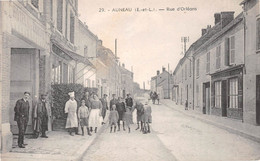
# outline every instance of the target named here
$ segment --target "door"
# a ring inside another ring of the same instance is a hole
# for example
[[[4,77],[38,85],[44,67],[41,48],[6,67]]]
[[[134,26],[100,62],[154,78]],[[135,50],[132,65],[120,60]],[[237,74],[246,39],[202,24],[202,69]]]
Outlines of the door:
[[[204,114],[208,113],[209,115],[210,109],[210,84],[208,81],[207,83],[203,83],[203,114]]]
[[[227,81],[225,80],[223,80],[221,84],[221,88],[222,92],[221,90],[221,96],[222,110],[222,116],[225,117],[227,116]]]
[[[256,78],[256,121],[257,125],[260,125],[260,75],[257,75]]]
[[[210,86],[206,87],[206,106],[207,114],[210,114],[210,87],[208,87]]]
[[[11,49],[11,63],[10,84],[10,116],[11,130],[14,134],[18,134],[18,129],[17,124],[14,120],[14,110],[15,104],[17,100],[22,98],[23,97],[23,93],[26,91],[30,92],[31,96],[30,101],[29,121],[26,133],[31,133],[32,131],[31,124],[32,126],[32,97],[33,99],[36,93],[36,70],[36,64],[37,64],[35,55],[35,49],[26,49],[20,48],[22,49],[13,48],[15,49]]]
[[[186,99],[188,102],[188,108],[189,106],[189,99],[188,94],[189,96],[188,89],[188,84],[186,87],[186,91],[187,95],[186,98],[188,99]]]

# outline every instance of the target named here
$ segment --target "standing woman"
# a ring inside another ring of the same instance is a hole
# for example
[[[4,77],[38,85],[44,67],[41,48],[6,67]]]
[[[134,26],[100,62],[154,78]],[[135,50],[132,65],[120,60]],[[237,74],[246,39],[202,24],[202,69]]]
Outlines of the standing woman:
[[[123,121],[123,120],[124,114],[126,111],[126,109],[124,101],[120,96],[118,99],[119,100],[116,104],[116,110],[117,110],[119,115],[118,124],[118,131],[120,131],[120,121]],[[124,122],[123,123],[123,130],[125,130],[125,126],[124,125],[125,125]]]
[[[65,107],[65,113],[68,113],[66,124],[66,127],[64,127],[69,129],[69,131],[70,135],[74,136],[72,132],[75,131],[76,134],[79,134],[77,133],[78,129],[77,131],[78,126],[77,109],[77,103],[75,99],[75,95],[74,92],[69,92],[70,99],[66,102]]]
[[[101,102],[96,94],[94,94],[94,98],[92,102],[91,100],[91,107],[90,107],[91,109],[89,119],[89,125],[91,128],[91,130],[94,126],[95,128],[95,134],[97,131],[97,127],[101,124],[100,121],[102,107],[102,103]]]

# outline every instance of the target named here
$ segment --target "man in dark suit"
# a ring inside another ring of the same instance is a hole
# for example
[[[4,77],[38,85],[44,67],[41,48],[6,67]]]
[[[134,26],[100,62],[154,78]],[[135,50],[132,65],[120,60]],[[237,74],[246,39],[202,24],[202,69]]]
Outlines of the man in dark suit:
[[[110,112],[112,110],[112,106],[117,104],[118,100],[116,99],[116,95],[114,94],[112,94],[112,98],[113,97],[110,101]]]
[[[24,141],[24,135],[26,131],[27,124],[29,119],[29,111],[30,107],[29,103],[30,93],[28,92],[24,92],[24,97],[21,99],[20,99],[17,101],[14,109],[15,115],[14,121],[17,121],[17,123],[19,131],[18,142],[18,146],[21,148],[25,148]]]

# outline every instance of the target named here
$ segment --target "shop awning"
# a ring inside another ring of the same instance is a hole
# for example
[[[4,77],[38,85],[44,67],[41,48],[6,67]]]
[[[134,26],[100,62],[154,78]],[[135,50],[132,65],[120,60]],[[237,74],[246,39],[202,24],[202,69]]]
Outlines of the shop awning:
[[[85,57],[78,54],[68,49],[64,46],[54,40],[52,40],[53,45],[52,46],[52,51],[56,54],[62,57],[64,57],[64,53],[72,59],[78,62],[84,63],[85,65],[90,66],[93,68],[95,68],[95,66],[86,58]],[[57,48],[59,49],[56,49]]]

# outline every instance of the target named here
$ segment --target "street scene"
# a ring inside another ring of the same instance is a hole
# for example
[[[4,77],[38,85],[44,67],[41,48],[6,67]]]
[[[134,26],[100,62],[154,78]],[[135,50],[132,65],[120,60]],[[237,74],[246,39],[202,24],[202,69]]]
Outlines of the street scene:
[[[210,1],[144,0],[137,1],[101,0],[94,1],[86,0],[15,0],[10,1],[0,0],[0,106],[1,124],[0,129],[1,139],[0,160],[7,161],[112,161],[176,161],[235,161],[260,160],[260,0],[226,0]]]

